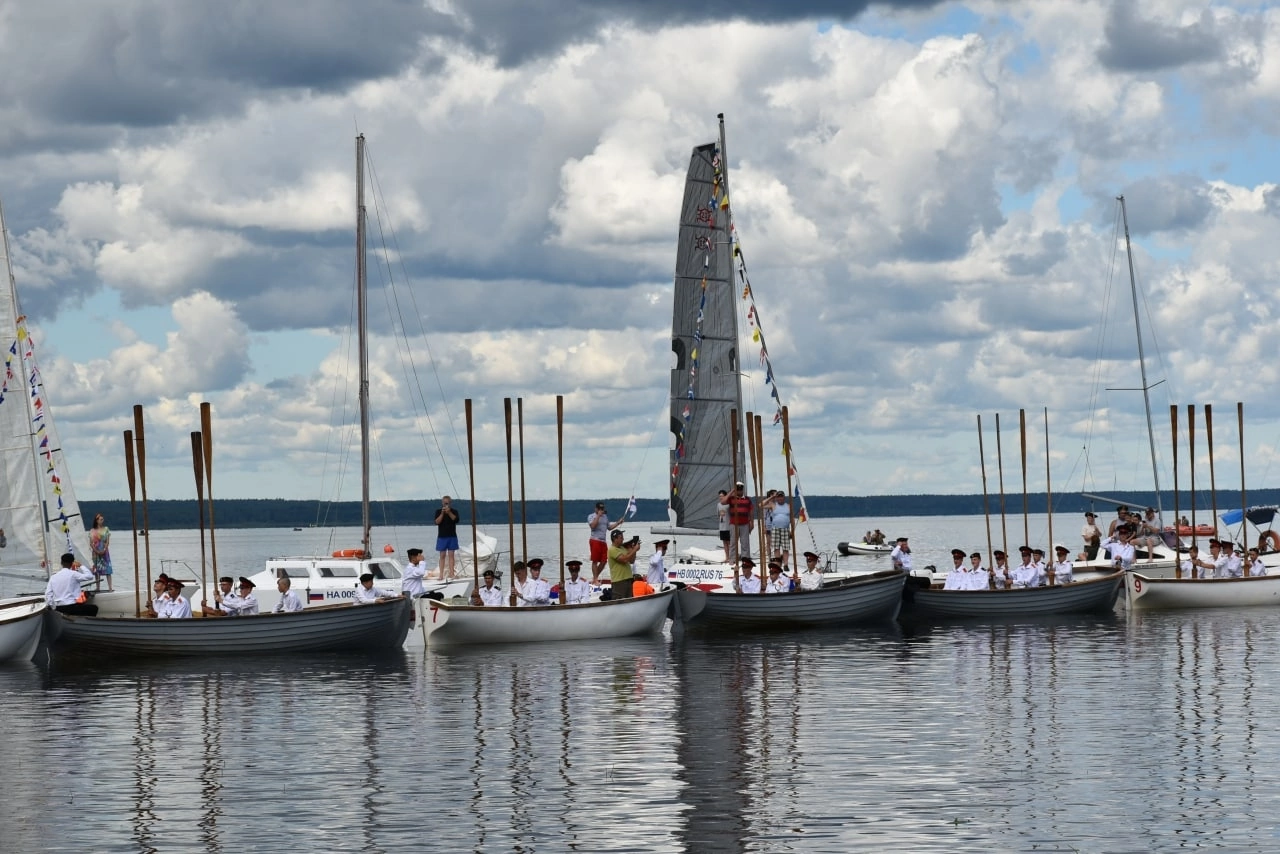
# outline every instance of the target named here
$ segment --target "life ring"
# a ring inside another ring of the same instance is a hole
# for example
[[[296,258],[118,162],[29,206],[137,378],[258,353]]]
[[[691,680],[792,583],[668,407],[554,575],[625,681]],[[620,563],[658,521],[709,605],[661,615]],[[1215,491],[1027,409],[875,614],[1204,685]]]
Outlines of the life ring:
[[[1273,530],[1267,530],[1260,535],[1258,546],[1260,552],[1273,552],[1280,551],[1280,534]],[[1269,548],[1266,546],[1270,544]]]
[[[1176,532],[1178,536],[1213,536],[1217,533],[1214,526],[1209,524],[1199,524],[1194,526],[1188,525],[1177,525]],[[1169,526],[1164,530],[1172,530]]]
[[[337,558],[346,558],[359,557],[362,553],[360,549],[346,549],[344,550],[337,550],[332,553],[332,557]]]

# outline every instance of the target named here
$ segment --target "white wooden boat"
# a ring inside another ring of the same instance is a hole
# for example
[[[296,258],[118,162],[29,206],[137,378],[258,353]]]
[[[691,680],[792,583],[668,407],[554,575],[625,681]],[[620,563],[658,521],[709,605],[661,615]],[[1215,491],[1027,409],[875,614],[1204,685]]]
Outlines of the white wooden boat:
[[[873,555],[888,554],[892,552],[893,546],[882,544],[871,544],[864,541],[854,542],[838,542],[837,549],[841,554],[846,556],[861,555]]]
[[[280,614],[269,613],[240,617],[179,619],[175,620],[128,617],[84,617],[46,610],[52,640],[68,653],[162,656],[220,657],[230,655],[335,652],[375,652],[401,649],[408,631],[411,602],[402,597],[365,605],[333,605]]]
[[[904,596],[904,615],[951,618],[1008,618],[1087,613],[1104,613],[1113,610],[1126,573],[1115,571],[1070,584],[1030,588],[997,590],[946,590],[934,585],[926,589],[908,588]]]
[[[1253,576],[1246,578],[1204,579],[1182,579],[1153,577],[1135,571],[1127,574],[1125,582],[1129,608],[1137,610],[1265,606],[1280,606],[1280,575]]]
[[[47,607],[45,598],[32,596],[0,600],[0,663],[15,661],[30,661],[40,641],[43,622],[43,615]]]
[[[554,605],[516,608],[461,605],[432,600],[419,600],[425,610],[421,628],[427,645],[437,646],[460,644],[521,643],[619,638],[656,632],[661,629],[676,591],[672,588],[642,597],[569,605]]]
[[[678,583],[710,592],[717,589],[733,590],[735,564],[723,562],[723,550],[691,547],[684,550],[676,560],[666,565],[668,583]],[[832,558],[822,564],[824,584],[829,584],[844,578],[867,575],[876,571],[871,565],[861,568],[839,567]]]
[[[297,594],[306,607],[346,603],[353,599],[361,575],[368,573],[374,575],[374,588],[385,595],[400,595],[402,587],[403,565],[392,556],[371,556],[345,555],[340,553],[328,556],[300,556],[271,558],[266,561],[265,568],[251,577],[256,586],[255,593],[263,610],[271,610],[280,599],[276,580],[287,575],[291,580],[291,590]],[[474,587],[473,574],[469,568],[467,576],[454,579],[426,579],[423,586],[426,593],[439,593],[443,598],[468,597]],[[496,568],[496,553],[490,548],[488,559],[481,565],[485,568]]]
[[[906,575],[899,570],[883,570],[879,572],[842,579],[828,583],[818,590],[786,593],[745,595],[726,590],[708,592],[694,588],[685,588],[679,592],[679,612],[687,623],[698,627],[758,630],[866,623],[892,620],[899,612]]]

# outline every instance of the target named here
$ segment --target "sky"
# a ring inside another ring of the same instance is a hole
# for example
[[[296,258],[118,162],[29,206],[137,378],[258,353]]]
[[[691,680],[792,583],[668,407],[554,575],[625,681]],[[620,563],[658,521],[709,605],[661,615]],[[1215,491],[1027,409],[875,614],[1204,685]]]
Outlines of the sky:
[[[683,180],[691,148],[713,140],[724,112],[734,216],[782,402],[788,405],[799,481],[805,494],[979,493],[985,464],[990,489],[1022,490],[1020,410],[1025,410],[1027,488],[1094,492],[1150,488],[1152,476],[1118,196],[1126,198],[1162,487],[1172,487],[1171,403],[1179,408],[1178,472],[1184,489],[1191,470],[1185,411],[1196,407],[1196,482],[1239,494],[1237,402],[1243,402],[1247,486],[1280,487],[1276,288],[1280,223],[1275,152],[1280,126],[1280,8],[1270,3],[1078,0],[961,3],[752,0],[702,6],[665,0],[321,0],[300,4],[48,0],[0,4],[0,185],[16,281],[76,491],[82,499],[127,498],[121,433],[145,407],[149,497],[193,497],[190,440],[201,400],[212,403],[216,496],[357,499],[360,479],[353,450],[354,135],[368,138],[374,497],[401,500],[453,494],[500,500],[509,490],[503,398],[522,399],[526,495],[553,499],[559,492],[555,395],[563,395],[563,494],[572,499],[666,495],[672,275]],[[766,428],[765,481],[784,480],[778,428]],[[747,376],[746,409],[773,414],[758,370]],[[464,400],[473,401],[474,480],[469,472]],[[1209,458],[1202,406],[1213,406],[1214,456]]]

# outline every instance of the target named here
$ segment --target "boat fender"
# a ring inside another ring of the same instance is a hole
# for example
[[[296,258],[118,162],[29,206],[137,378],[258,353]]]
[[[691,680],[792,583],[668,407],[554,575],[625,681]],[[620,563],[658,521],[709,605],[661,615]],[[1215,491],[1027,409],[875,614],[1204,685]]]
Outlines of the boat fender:
[[[1260,552],[1268,551],[1273,552],[1280,551],[1280,534],[1273,530],[1269,530],[1264,532],[1260,535],[1258,547]]]

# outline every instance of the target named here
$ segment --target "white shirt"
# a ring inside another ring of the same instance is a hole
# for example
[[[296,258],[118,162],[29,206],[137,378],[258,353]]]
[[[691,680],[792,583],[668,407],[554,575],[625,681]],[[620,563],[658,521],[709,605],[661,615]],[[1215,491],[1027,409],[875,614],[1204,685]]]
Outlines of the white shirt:
[[[550,584],[540,577],[530,577],[523,586],[517,604],[522,607],[550,605]]]
[[[1262,576],[1267,574],[1267,568],[1260,558],[1254,561],[1250,566],[1250,576]]]
[[[1118,541],[1106,543],[1106,548],[1113,563],[1118,561],[1121,568],[1127,571],[1131,568],[1136,556],[1134,546],[1130,543],[1125,543]]]
[[[968,577],[967,567],[962,563],[954,566],[948,573],[944,582],[943,590],[960,590],[969,589],[970,580]]]
[[[180,595],[164,604],[163,608],[157,609],[157,616],[162,619],[184,619],[193,617],[189,601],[184,597]]]
[[[758,594],[761,588],[759,576],[754,575],[748,576],[741,576],[737,584],[738,591],[744,594]]]
[[[477,590],[479,596],[483,607],[505,607],[507,604],[507,597],[502,589],[495,585],[491,587],[486,585],[481,585]]]
[[[666,582],[666,572],[663,552],[656,552],[649,558],[649,563],[648,574],[646,580],[657,592]]]
[[[1054,583],[1059,586],[1072,583],[1073,564],[1070,560],[1066,560],[1053,563],[1054,577]]]
[[[1241,558],[1233,553],[1226,555],[1226,563],[1224,569],[1225,575],[1221,577],[1229,577],[1236,578],[1243,577],[1243,562]]]
[[[412,598],[420,597],[425,591],[423,583],[427,570],[425,560],[417,563],[410,563],[404,570],[402,577],[402,592],[407,594]]]
[[[1012,585],[1013,588],[1029,588],[1041,586],[1041,574],[1036,564],[1022,564],[1014,569],[1011,573]]]
[[[357,586],[353,600],[355,605],[376,603],[382,596],[379,590],[375,587],[366,588],[361,584]]]
[[[905,573],[910,573],[912,568],[911,563],[911,555],[909,551],[904,551],[901,546],[896,546],[891,553],[891,559],[895,568],[901,568]]]
[[[997,589],[1007,589],[1010,581],[1009,577],[1010,573],[1007,563],[1003,564],[997,564],[993,571],[994,573],[994,584]]]
[[[790,580],[780,574],[776,580],[770,577],[766,583],[765,590],[766,594],[783,593],[790,592]]]
[[[1210,559],[1214,565],[1214,572],[1212,577],[1217,578],[1224,578],[1228,577],[1228,558],[1226,554],[1220,553],[1217,557],[1211,557]]]
[[[565,582],[564,589],[565,594],[564,599],[565,604],[579,604],[588,602],[591,594],[591,586],[589,582],[581,578],[575,579],[571,578]]]
[[[811,570],[807,569],[800,574],[800,584],[801,590],[807,591],[820,589],[823,584],[823,573],[816,567]]]
[[[1181,561],[1180,566],[1184,578],[1195,578],[1202,577],[1202,571],[1196,562],[1199,558],[1194,561],[1189,557],[1185,560]]]
[[[975,590],[986,590],[990,589],[990,575],[987,569],[979,564],[977,568],[972,567],[966,572],[968,585],[966,589]]]
[[[298,596],[292,589],[287,589],[281,596],[280,600],[273,609],[273,613],[295,612],[303,610],[303,605]]]
[[[227,610],[229,616],[240,616],[255,615],[259,613],[259,605],[255,595],[251,592],[243,597],[237,595],[233,602],[230,596],[224,598],[224,609]]]
[[[51,576],[46,587],[45,598],[50,607],[73,604],[77,601],[81,593],[81,584],[94,581],[94,576],[91,570],[83,568],[79,570],[64,566]]]

